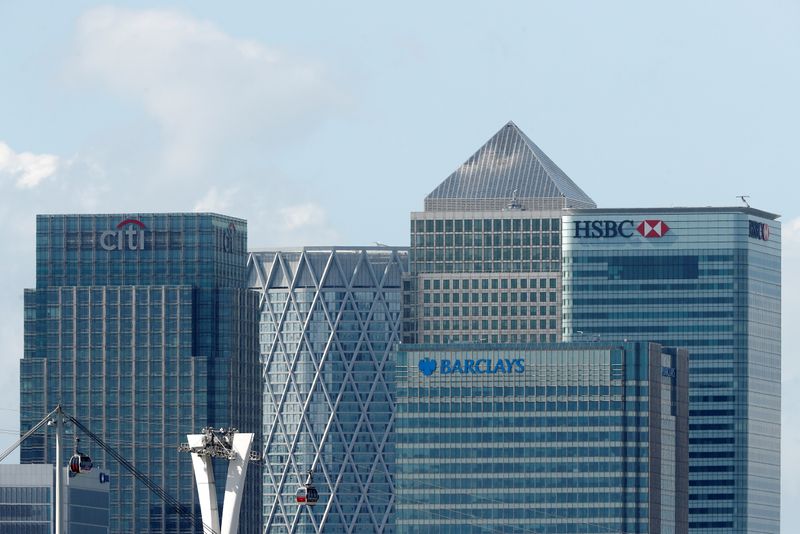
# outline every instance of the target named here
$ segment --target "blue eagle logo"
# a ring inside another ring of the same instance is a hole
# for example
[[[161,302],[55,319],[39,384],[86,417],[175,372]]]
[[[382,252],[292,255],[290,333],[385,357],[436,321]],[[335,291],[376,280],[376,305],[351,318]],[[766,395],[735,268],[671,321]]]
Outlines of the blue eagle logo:
[[[420,370],[425,376],[429,376],[435,371],[436,367],[436,361],[427,357],[421,360],[420,359],[418,366]]]

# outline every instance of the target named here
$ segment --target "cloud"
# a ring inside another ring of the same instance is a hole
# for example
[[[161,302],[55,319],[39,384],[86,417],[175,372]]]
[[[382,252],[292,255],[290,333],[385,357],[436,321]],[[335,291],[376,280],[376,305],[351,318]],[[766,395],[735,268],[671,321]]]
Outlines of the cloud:
[[[216,187],[212,187],[194,206],[193,211],[198,212],[216,212],[221,213],[225,212],[234,204],[233,200],[238,190],[235,188],[225,190],[221,192]]]
[[[17,153],[4,142],[0,142],[0,174],[6,174],[16,179],[15,186],[20,189],[28,189],[37,187],[42,181],[56,173],[61,163],[57,156],[50,154],[35,154],[28,152]]]
[[[311,201],[288,205],[275,209],[260,210],[247,217],[250,241],[249,246],[253,250],[303,246],[329,246],[341,242],[341,236],[334,223],[330,221],[326,210],[318,203]]]
[[[317,226],[323,224],[326,218],[324,209],[320,206],[314,203],[306,203],[298,205],[285,207],[278,210],[280,217],[283,221],[285,228],[291,231],[311,226]]]
[[[88,83],[99,82],[123,97],[139,102],[160,127],[163,134],[165,162],[170,173],[198,173],[209,158],[224,151],[224,146],[279,141],[305,131],[322,116],[335,91],[320,67],[254,41],[238,39],[225,33],[210,22],[198,20],[176,11],[155,9],[137,10],[114,7],[100,7],[88,11],[78,20],[75,54],[68,71]]]

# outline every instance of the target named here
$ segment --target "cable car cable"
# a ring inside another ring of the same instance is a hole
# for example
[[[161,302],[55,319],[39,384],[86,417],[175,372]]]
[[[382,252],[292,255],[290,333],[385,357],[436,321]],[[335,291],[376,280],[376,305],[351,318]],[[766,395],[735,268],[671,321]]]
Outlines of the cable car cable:
[[[182,517],[191,520],[194,525],[202,527],[203,531],[212,534],[218,534],[210,527],[203,523],[202,519],[169,494],[162,488],[139,470],[112,447],[107,444],[98,436],[92,432],[71,415],[64,413],[65,418],[66,418],[116,460],[132,474],[135,478],[146,486],[164,502],[170,506],[172,510]]]

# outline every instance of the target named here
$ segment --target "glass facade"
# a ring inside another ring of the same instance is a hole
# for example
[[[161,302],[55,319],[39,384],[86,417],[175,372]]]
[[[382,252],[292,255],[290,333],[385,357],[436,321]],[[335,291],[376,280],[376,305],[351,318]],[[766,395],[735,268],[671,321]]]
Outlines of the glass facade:
[[[401,345],[396,364],[397,410],[397,532],[402,533],[427,532],[454,533],[489,532],[585,533],[599,532],[671,533],[686,532],[687,510],[688,363],[686,350],[662,349],[659,345],[646,343],[577,343],[534,345]]]
[[[43,215],[37,217],[37,288],[25,291],[24,356],[21,362],[21,429],[25,431],[36,423],[58,403],[180,502],[198,512],[189,455],[177,453],[177,446],[205,426],[234,427],[244,431],[258,429],[261,420],[259,351],[257,343],[258,295],[246,289],[246,222],[214,214],[122,214],[118,215]],[[112,532],[192,532],[196,529],[124,470],[111,481]],[[243,528],[258,530],[260,523],[259,467],[252,465],[241,517]],[[49,429],[29,438],[21,447],[22,463],[53,462],[54,435]],[[100,465],[117,465],[103,451],[84,440],[87,451]],[[218,464],[217,480],[224,480],[227,465]],[[65,455],[71,453],[71,440],[66,438]]]
[[[468,342],[554,342],[560,340],[560,305],[561,287],[560,264],[560,213],[507,211],[494,213],[451,213],[433,212],[411,213],[411,276],[407,296],[405,341],[429,343]]]
[[[15,465],[5,464],[0,466],[0,534],[51,534],[54,530],[54,514],[53,510],[54,494],[54,476],[53,465]]]
[[[696,533],[773,533],[779,531],[780,483],[780,226],[775,215],[748,208],[679,208],[636,210],[574,210],[563,218],[563,339],[646,340],[688,348],[690,355],[690,531]]]
[[[394,532],[394,431],[393,346],[400,341],[402,281],[408,270],[407,250],[384,247],[344,248],[308,248],[295,252],[252,252],[249,264],[250,286],[261,293],[260,345],[264,371],[264,485],[264,532]],[[311,470],[320,501],[315,506],[297,505],[294,494]]]
[[[410,241],[411,276],[407,280],[404,313],[404,341],[427,343],[472,342],[554,342],[560,340],[561,248],[560,215],[564,207],[595,207],[594,202],[513,123],[509,122],[425,198],[425,211],[411,214]]]

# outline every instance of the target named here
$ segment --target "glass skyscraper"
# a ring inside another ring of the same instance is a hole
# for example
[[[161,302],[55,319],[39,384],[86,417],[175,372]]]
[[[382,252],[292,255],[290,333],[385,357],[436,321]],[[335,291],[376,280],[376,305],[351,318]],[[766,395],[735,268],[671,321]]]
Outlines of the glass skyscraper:
[[[425,198],[424,211],[411,213],[411,264],[410,290],[407,297],[404,341],[426,343],[471,342],[554,342],[560,340],[561,250],[560,215],[564,207],[595,207],[594,202],[513,123],[509,122]]]
[[[564,340],[645,340],[687,348],[690,355],[690,533],[774,533],[779,531],[780,487],[780,419],[781,389],[780,312],[781,306],[780,253],[781,233],[777,215],[750,208],[699,208],[570,210],[563,218],[563,329]]]
[[[531,345],[401,345],[396,364],[397,410],[397,533],[596,533],[615,532],[661,534],[687,532],[688,362],[686,350],[665,349],[653,343],[575,343]]]
[[[246,288],[246,224],[243,220],[212,214],[41,215],[37,217],[36,252],[36,288],[25,291],[24,356],[21,362],[21,431],[26,431],[59,404],[186,507],[197,511],[190,456],[176,451],[188,433],[195,433],[205,426],[230,427],[256,432],[261,423],[261,377],[257,337],[258,295]],[[82,449],[115,473],[111,480],[111,532],[193,532],[198,530],[139,482],[100,449],[84,437]],[[260,528],[260,476],[258,466],[251,465],[241,519],[244,531]],[[22,463],[52,463],[54,458],[54,433],[46,428],[22,443]],[[64,442],[65,459],[71,452],[71,439]],[[227,465],[220,465],[217,478],[223,480]]]
[[[394,390],[391,375],[394,363],[394,349],[402,333],[401,302],[403,279],[408,270],[407,250],[384,247],[311,247],[296,251],[251,252],[249,263],[249,285],[261,294],[260,344],[264,370],[264,448],[263,499],[264,532],[394,532]],[[305,481],[310,470],[320,500],[315,506],[297,505],[294,494]]]

